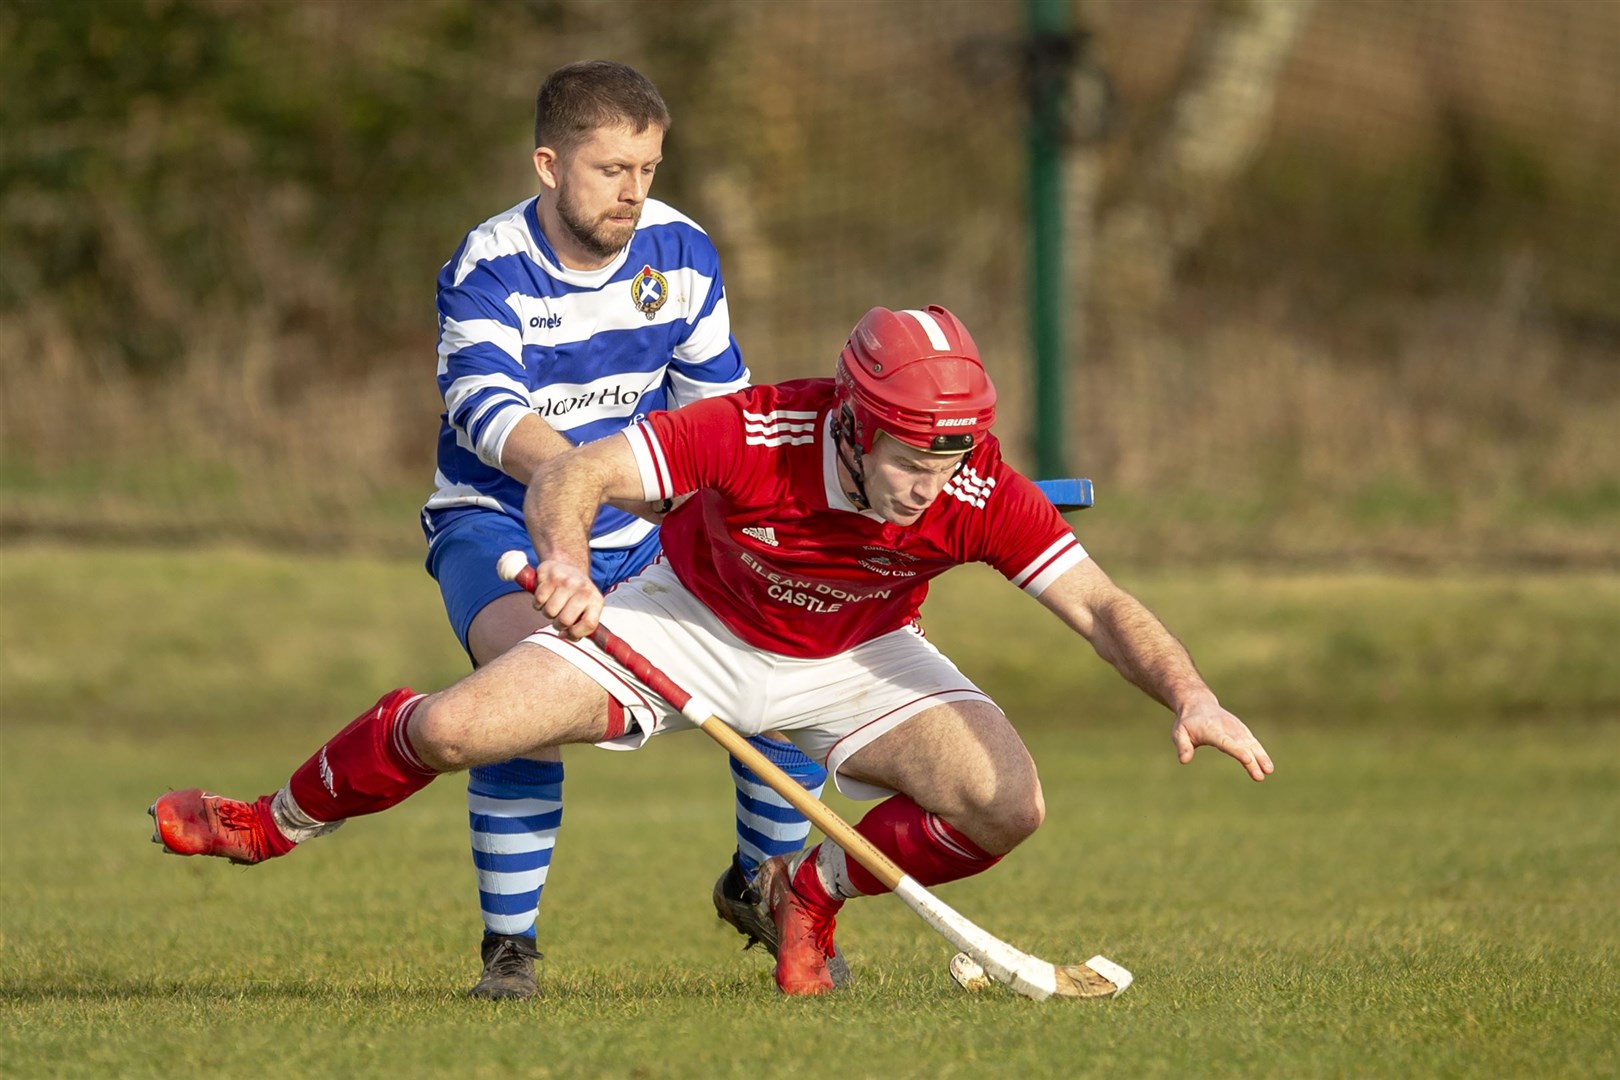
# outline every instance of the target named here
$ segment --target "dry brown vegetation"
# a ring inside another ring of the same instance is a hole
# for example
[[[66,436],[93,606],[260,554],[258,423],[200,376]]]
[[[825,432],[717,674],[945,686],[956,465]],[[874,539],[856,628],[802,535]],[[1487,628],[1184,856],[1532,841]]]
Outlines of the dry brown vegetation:
[[[257,5],[180,1],[144,5],[12,7],[0,14],[0,118],[0,532],[183,538],[235,535],[290,542],[415,547],[411,506],[427,490],[437,406],[432,384],[432,277],[465,228],[525,195],[528,96],[545,69],[586,54],[636,62],[658,80],[677,113],[659,193],[704,222],[723,251],[738,337],[759,379],[820,372],[866,306],[944,302],[960,312],[991,354],[1007,401],[1002,437],[1018,451],[1027,435],[1022,109],[1013,50],[1022,5],[980,3],[597,5]],[[1072,342],[1070,465],[1097,480],[1100,504],[1083,522],[1092,543],[1139,558],[1500,560],[1613,565],[1620,557],[1620,217],[1608,188],[1620,158],[1620,6],[1569,0],[1435,3],[1323,0],[1282,75],[1272,136],[1178,272],[1173,296],[1147,327],[1094,311],[1085,340]],[[1122,110],[1108,141],[1102,214],[1117,200],[1207,5],[1141,1],[1085,6],[1097,32],[1093,60],[1114,79]]]

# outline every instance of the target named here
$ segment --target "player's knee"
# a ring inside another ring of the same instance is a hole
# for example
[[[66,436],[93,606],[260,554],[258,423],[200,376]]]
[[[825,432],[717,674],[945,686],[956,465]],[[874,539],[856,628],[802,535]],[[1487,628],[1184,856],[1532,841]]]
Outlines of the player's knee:
[[[432,695],[418,705],[410,719],[408,735],[413,748],[423,763],[439,772],[450,772],[463,770],[483,762],[472,751],[466,723],[454,705],[442,695]]]
[[[1010,850],[1034,833],[1044,821],[1045,803],[1038,778],[1031,772],[1011,775],[991,774],[963,787],[960,793],[964,820],[973,823],[967,831],[987,850],[1000,855]]]
[[[996,801],[996,823],[999,831],[1010,845],[1016,845],[1031,836],[1044,821],[1045,813],[1044,796],[1038,779],[1031,774],[1024,783],[1007,784]]]

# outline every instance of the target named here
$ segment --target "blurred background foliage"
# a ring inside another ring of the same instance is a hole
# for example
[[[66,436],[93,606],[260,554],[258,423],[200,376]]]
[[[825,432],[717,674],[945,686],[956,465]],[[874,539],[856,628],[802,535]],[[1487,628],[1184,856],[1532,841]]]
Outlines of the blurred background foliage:
[[[985,347],[1006,402],[1000,429],[1015,462],[1029,462],[1028,232],[1054,223],[1054,207],[1025,208],[1027,27],[1018,1],[298,0],[0,0],[0,535],[417,549],[414,509],[429,489],[435,428],[433,278],[468,227],[531,194],[531,97],[546,72],[573,59],[602,55],[635,64],[658,83],[676,116],[655,193],[703,222],[722,251],[737,336],[758,380],[825,373],[851,324],[867,307],[947,303]],[[1079,522],[1091,547],[1143,563],[1175,559],[1616,565],[1620,557],[1620,235],[1620,4],[1570,0],[1081,0],[1072,6],[1068,220],[1068,469],[1097,481],[1100,503]],[[1202,173],[1190,165],[1212,146],[1229,160]]]

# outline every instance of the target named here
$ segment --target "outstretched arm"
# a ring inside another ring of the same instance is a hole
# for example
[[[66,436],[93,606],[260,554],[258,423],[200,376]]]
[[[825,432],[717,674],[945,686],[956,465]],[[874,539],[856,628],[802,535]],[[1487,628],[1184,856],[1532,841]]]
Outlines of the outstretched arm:
[[[1171,735],[1181,763],[1190,763],[1197,746],[1211,745],[1237,760],[1257,782],[1273,771],[1273,763],[1262,745],[1239,718],[1223,708],[1198,671],[1183,645],[1143,604],[1113,582],[1089,557],[1063,574],[1040,595],[1040,601],[1089,641],[1098,654],[1134,684],[1177,714]]]
[[[626,437],[617,434],[542,460],[530,476],[524,502],[525,521],[539,559],[535,604],[562,631],[575,639],[586,637],[596,629],[602,609],[602,596],[590,579],[590,528],[600,506],[610,500],[642,500],[642,484]]]

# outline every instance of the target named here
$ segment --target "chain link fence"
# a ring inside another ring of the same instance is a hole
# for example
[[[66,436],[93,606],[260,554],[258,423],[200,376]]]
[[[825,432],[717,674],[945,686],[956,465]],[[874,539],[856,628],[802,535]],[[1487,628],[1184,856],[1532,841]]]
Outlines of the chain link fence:
[[[675,115],[655,193],[704,223],[722,252],[738,341],[759,380],[826,373],[851,324],[869,307],[946,303],[975,331],[1004,395],[1002,435],[1016,461],[1030,461],[1029,242],[1032,230],[1063,227],[1069,470],[1097,480],[1100,506],[1083,519],[1087,535],[1135,558],[1505,560],[1613,565],[1620,556],[1620,462],[1610,431],[1620,394],[1620,215],[1610,188],[1620,160],[1620,6],[1571,0],[1076,2],[1061,38],[1031,41],[1024,4],[991,0],[763,3],[422,0],[408,5],[171,0],[129,4],[0,3],[0,536],[418,549],[415,509],[429,488],[435,430],[433,278],[466,229],[534,191],[528,158],[533,90],[549,69],[588,55],[626,60],[658,82]],[[1059,62],[1068,124],[1061,205],[1025,206],[1031,64]]]

